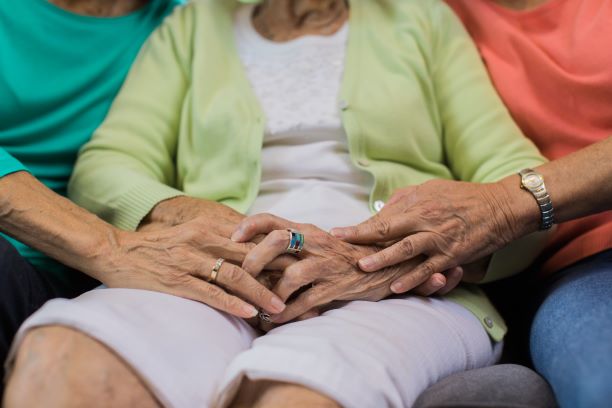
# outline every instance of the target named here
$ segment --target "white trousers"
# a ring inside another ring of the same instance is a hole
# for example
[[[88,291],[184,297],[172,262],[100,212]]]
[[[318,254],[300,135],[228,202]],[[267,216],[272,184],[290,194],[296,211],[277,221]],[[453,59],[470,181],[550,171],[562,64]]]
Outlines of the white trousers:
[[[17,336],[9,362],[28,329],[47,325],[64,325],[80,330],[111,348],[138,372],[151,391],[167,407],[187,408],[225,406],[230,403],[243,378],[275,380],[300,384],[327,395],[346,408],[410,407],[422,391],[445,376],[461,371],[494,364],[501,350],[501,344],[494,345],[476,317],[460,305],[443,299],[406,296],[375,302],[355,301],[310,320],[288,324],[261,336],[243,321],[196,302],[155,292],[126,289],[97,289],[72,300],[59,299],[51,301],[24,323]]]

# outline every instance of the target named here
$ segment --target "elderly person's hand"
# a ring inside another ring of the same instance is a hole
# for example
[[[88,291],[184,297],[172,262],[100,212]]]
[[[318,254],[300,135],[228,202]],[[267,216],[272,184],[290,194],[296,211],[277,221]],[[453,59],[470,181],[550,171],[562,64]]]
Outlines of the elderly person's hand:
[[[284,323],[296,318],[316,315],[317,308],[326,306],[335,301],[360,300],[380,300],[391,294],[390,283],[419,264],[419,259],[391,267],[374,274],[365,273],[359,269],[357,262],[361,258],[375,253],[379,248],[345,243],[313,225],[294,223],[269,214],[259,214],[247,218],[241,222],[231,239],[237,242],[249,241],[253,236],[264,233],[268,234],[245,258],[241,268],[257,277],[263,269],[280,256],[286,253],[290,240],[288,228],[304,233],[306,243],[302,251],[296,255],[300,261],[287,267],[279,280],[275,283],[273,291],[285,302],[306,287],[312,286],[290,302],[284,312],[271,317],[274,323]]]
[[[248,252],[256,246],[255,242],[237,243],[228,239],[242,216],[222,204],[186,197],[179,197],[160,204],[142,223],[137,233],[119,233],[117,248],[120,254],[116,259],[109,259],[116,271],[103,280],[108,287],[125,287],[151,290],[168,293],[198,301],[240,317],[247,318],[255,316],[259,307],[270,313],[279,313],[286,307],[278,297],[239,266]],[[279,258],[267,265],[268,269],[284,269],[296,260],[292,257],[287,256]],[[263,237],[256,237],[256,241]]]
[[[353,227],[335,228],[331,232],[334,236],[352,243],[369,245],[387,243],[387,248],[359,260],[359,267],[366,272],[373,272],[395,264],[418,258],[422,260],[414,270],[396,280],[391,288],[394,293],[402,293],[410,290],[416,281],[448,269],[480,260],[506,245],[521,234],[520,223],[516,222],[516,209],[509,206],[508,193],[503,184],[482,184],[442,180],[433,180],[418,186],[404,188],[395,193],[381,212],[363,223]],[[466,274],[466,280],[477,281],[482,277],[482,266],[476,274]]]

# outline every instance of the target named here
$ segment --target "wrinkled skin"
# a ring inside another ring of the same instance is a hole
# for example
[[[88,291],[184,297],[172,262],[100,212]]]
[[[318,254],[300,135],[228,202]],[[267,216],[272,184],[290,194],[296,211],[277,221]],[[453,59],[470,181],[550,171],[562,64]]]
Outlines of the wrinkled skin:
[[[289,242],[288,227],[303,232],[307,244],[298,256],[299,261],[287,267],[283,272],[279,279],[271,279],[269,284],[274,284],[273,290],[282,300],[287,302],[287,307],[282,313],[271,316],[271,320],[278,325],[295,319],[316,316],[318,310],[329,307],[334,301],[364,300],[377,301],[391,295],[390,283],[417,266],[422,260],[418,258],[374,273],[367,273],[361,270],[358,265],[359,259],[377,252],[380,248],[373,246],[354,245],[342,241],[313,225],[294,223],[269,214],[260,214],[245,219],[231,238],[236,242],[247,241],[253,236],[264,233],[268,235],[246,255],[242,268],[253,276],[261,277],[262,270],[278,256],[284,254]],[[421,280],[415,280],[415,286],[426,281],[430,276],[423,276]]]
[[[403,293],[411,289],[415,278],[420,279],[460,265],[470,264],[485,258],[523,234],[519,229],[520,223],[508,203],[508,193],[501,184],[482,184],[442,180],[434,180],[420,185],[399,190],[393,195],[383,210],[370,219],[356,226],[344,228],[336,228],[331,231],[333,235],[348,242],[369,245],[377,244],[387,246],[383,250],[359,260],[361,270],[371,272],[406,261],[420,258],[421,262],[414,270],[398,279],[392,286],[393,293]],[[483,270],[481,268],[466,276],[464,280],[475,281],[481,280]]]

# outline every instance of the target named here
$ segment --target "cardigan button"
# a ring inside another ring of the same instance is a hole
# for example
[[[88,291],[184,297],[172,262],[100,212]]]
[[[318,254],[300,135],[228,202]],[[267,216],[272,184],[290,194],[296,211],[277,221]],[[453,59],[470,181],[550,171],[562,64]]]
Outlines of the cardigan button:
[[[494,325],[493,319],[491,317],[487,316],[486,316],[483,320],[486,326],[491,329]]]
[[[370,166],[371,162],[367,159],[363,158],[364,159],[359,159],[357,162],[360,166],[365,167],[366,167]]]
[[[380,212],[384,207],[385,205],[384,201],[380,200],[376,200],[373,205],[376,212]]]
[[[340,110],[343,111],[347,110],[349,108],[349,104],[348,101],[343,99],[339,101],[339,105],[338,105]]]

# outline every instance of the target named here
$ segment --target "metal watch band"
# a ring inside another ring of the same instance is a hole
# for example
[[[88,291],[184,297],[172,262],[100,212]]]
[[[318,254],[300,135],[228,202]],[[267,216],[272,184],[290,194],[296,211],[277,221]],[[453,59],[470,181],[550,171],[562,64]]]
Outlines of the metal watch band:
[[[525,169],[519,172],[521,178],[521,188],[522,188],[530,192],[536,200],[540,209],[541,217],[540,229],[545,230],[550,229],[554,223],[554,208],[549,194],[548,193],[545,185],[543,176],[531,169]]]

